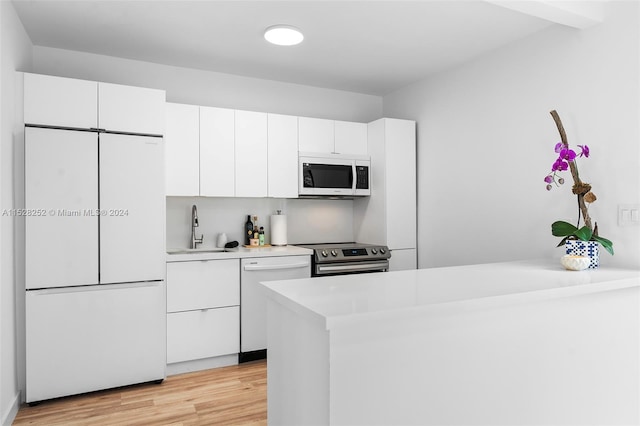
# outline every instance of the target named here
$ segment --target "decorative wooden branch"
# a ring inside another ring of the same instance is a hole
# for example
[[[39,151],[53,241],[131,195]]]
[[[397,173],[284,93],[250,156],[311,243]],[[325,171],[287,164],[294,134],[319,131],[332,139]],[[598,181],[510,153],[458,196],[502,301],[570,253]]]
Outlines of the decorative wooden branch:
[[[570,171],[574,182],[572,192],[577,195],[579,209],[583,217],[585,225],[594,231],[594,229],[591,223],[591,219],[589,215],[587,206],[584,200],[584,196],[592,189],[590,185],[581,181],[575,161],[571,161],[569,164]],[[551,110],[550,113],[555,122],[563,144],[568,149],[569,147],[567,137],[563,125],[559,116],[555,110]]]

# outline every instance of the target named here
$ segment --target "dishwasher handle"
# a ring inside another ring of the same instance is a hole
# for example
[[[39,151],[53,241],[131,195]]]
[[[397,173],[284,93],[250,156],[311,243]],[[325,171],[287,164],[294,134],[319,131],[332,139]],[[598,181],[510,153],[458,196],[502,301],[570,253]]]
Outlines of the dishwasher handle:
[[[276,264],[272,265],[266,264],[253,263],[244,265],[244,271],[256,271],[273,270],[292,269],[305,268],[310,266],[310,262],[296,262],[298,263]]]

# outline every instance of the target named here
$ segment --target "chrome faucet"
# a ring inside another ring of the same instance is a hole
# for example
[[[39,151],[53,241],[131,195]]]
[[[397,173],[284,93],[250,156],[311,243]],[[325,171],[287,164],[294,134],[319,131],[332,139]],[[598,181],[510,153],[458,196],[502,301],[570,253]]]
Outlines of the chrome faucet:
[[[199,226],[198,218],[197,209],[196,205],[192,205],[192,219],[191,224],[192,228],[191,239],[191,243],[190,247],[191,249],[195,249],[197,248],[197,244],[202,244],[203,242],[203,235],[200,236],[200,238],[196,238],[195,232],[195,228]]]

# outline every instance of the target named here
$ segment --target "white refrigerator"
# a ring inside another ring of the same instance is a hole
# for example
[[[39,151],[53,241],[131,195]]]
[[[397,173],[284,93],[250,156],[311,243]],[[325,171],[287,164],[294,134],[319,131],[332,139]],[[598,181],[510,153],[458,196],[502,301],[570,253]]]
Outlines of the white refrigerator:
[[[26,349],[26,401],[30,402],[142,382],[164,380],[166,364],[165,239],[164,151],[162,137],[26,126],[25,131],[25,221]]]

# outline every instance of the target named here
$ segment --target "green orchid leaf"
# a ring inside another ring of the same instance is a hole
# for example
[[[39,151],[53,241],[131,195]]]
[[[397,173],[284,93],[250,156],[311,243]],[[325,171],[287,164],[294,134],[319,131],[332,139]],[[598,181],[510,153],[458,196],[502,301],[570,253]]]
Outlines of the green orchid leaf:
[[[583,241],[588,241],[591,239],[593,231],[587,226],[584,226],[576,231],[575,231],[574,235]]]
[[[579,230],[575,226],[567,222],[561,221],[557,221],[552,224],[552,235],[560,237],[564,237],[573,235]]]
[[[613,244],[611,241],[605,238],[598,236],[592,236],[592,239],[598,242],[612,255],[614,255],[614,251],[612,246]]]
[[[562,239],[558,245],[555,247],[559,247],[564,246],[564,245],[568,239],[569,238],[568,236],[563,238]]]

